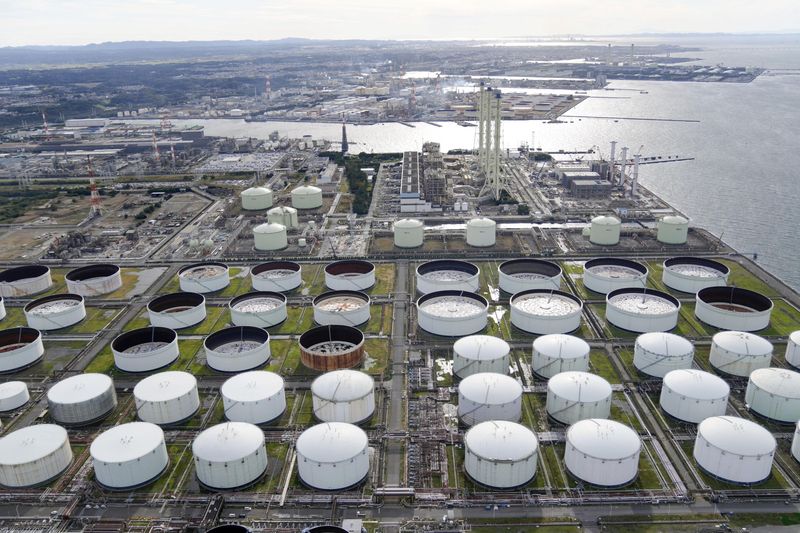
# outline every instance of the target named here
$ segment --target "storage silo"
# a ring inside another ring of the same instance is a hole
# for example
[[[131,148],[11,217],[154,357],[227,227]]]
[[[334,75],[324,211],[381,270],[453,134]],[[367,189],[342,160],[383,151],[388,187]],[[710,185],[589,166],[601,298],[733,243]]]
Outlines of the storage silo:
[[[91,297],[103,295],[113,292],[122,287],[122,283],[121,270],[119,266],[111,264],[95,264],[77,268],[69,271],[65,276],[68,293],[75,294],[85,297]]]
[[[601,418],[607,418],[610,414],[612,398],[612,389],[608,381],[601,377],[587,372],[570,371],[557,374],[548,380],[547,387],[546,409],[549,417],[562,424],[569,425],[584,419]]]
[[[12,411],[21,407],[29,401],[30,397],[28,388],[26,383],[21,381],[9,381],[0,384],[0,413]]]
[[[695,295],[699,290],[709,287],[726,286],[730,270],[727,266],[720,262],[700,257],[674,257],[663,261],[662,281],[668,288]]]
[[[426,294],[437,291],[450,290],[473,292],[478,292],[480,288],[480,270],[476,265],[464,261],[447,259],[430,261],[420,264],[416,270],[416,288],[419,293]]]
[[[198,411],[200,404],[196,378],[190,373],[179,371],[167,371],[147,377],[137,383],[133,390],[138,417],[143,421],[161,425],[172,425],[186,420],[192,416]]]
[[[755,370],[759,368],[765,368],[770,367],[774,345],[765,339],[754,334],[740,331],[724,331],[713,335],[709,358],[710,364],[720,372],[736,376],[747,377]]]
[[[229,270],[227,264],[216,262],[207,262],[188,265],[181,268],[178,272],[179,283],[181,291],[199,293],[203,294],[222,290],[230,284]]]
[[[245,422],[258,425],[274,422],[282,416],[286,408],[286,400],[283,378],[277,374],[265,371],[251,371],[235,375],[225,381],[220,388],[223,401],[225,417],[230,421],[239,422]]]
[[[695,297],[695,316],[703,322],[719,329],[743,331],[757,331],[768,327],[772,310],[774,305],[771,299],[754,291],[745,288],[727,287],[709,287],[699,290]]]
[[[499,285],[502,290],[512,295],[526,290],[537,289],[560,289],[563,273],[562,267],[553,262],[529,258],[521,258],[502,262],[498,268],[499,274]]]
[[[113,381],[108,375],[96,373],[85,373],[69,377],[58,382],[49,389],[47,393],[48,410],[51,417],[59,423],[70,426],[86,425],[99,420],[111,413],[118,403]]]
[[[525,426],[513,422],[498,420],[493,420],[480,423],[469,429],[464,436],[464,467],[470,478],[480,485],[503,490],[521,487],[532,481],[536,474],[538,457],[538,440],[535,434]]]
[[[41,332],[35,329],[24,327],[0,330],[0,373],[6,373],[15,372],[30,366],[38,362],[45,352]]]
[[[593,218],[591,222],[590,235],[590,242],[597,245],[606,246],[615,245],[619,243],[621,230],[621,221],[617,218],[613,216],[608,216],[602,215]]]
[[[503,374],[486,372],[471,375],[463,379],[458,385],[458,415],[461,422],[468,426],[491,420],[505,420],[515,422],[521,419],[523,386],[515,379]]]
[[[667,244],[678,245],[685,244],[688,238],[689,220],[682,216],[676,215],[666,215],[659,219],[657,225],[657,240],[662,243]]]
[[[292,206],[296,209],[314,209],[322,207],[323,203],[322,190],[316,186],[306,185],[302,185],[291,191],[291,198]]]
[[[19,429],[0,438],[0,485],[9,488],[27,488],[47,483],[62,474],[71,463],[73,456],[67,432],[63,427],[52,424],[36,424]]]
[[[283,249],[288,246],[287,229],[284,225],[276,223],[264,223],[253,228],[254,244],[255,251],[274,251]]]
[[[615,290],[625,288],[647,288],[648,268],[639,262],[618,258],[597,258],[587,261],[584,265],[583,283],[587,289],[602,294],[607,294]]]
[[[487,247],[494,246],[496,242],[496,223],[492,220],[485,217],[478,217],[468,221],[466,225],[466,241],[467,245],[475,247]]]
[[[709,417],[724,415],[726,411],[731,387],[720,377],[704,371],[695,369],[680,369],[668,372],[663,378],[660,400],[660,406],[666,413],[675,418],[682,421],[696,424]]]
[[[255,187],[248,188],[241,192],[241,199],[242,209],[247,210],[261,210],[270,208],[273,204],[273,194],[270,188],[257,186]]]
[[[509,300],[511,322],[516,328],[529,333],[541,335],[573,332],[579,328],[583,309],[583,302],[577,297],[569,293],[550,289],[533,289],[522,291],[513,295]]]
[[[367,434],[356,425],[338,422],[317,424],[306,430],[297,438],[296,445],[298,474],[301,481],[311,488],[330,491],[346,489],[358,485],[367,477],[369,470],[369,449]]]
[[[126,372],[149,372],[168,366],[179,358],[179,347],[177,333],[172,329],[160,327],[147,327],[132,330],[121,334],[112,341],[111,348],[116,368]]]
[[[260,264],[250,269],[252,286],[255,291],[276,292],[287,292],[297,288],[302,284],[302,278],[301,267],[298,263],[286,261],[273,261]]]
[[[51,288],[53,284],[49,267],[42,265],[25,265],[14,267],[0,272],[0,296],[16,298],[27,296],[43,292]]]
[[[301,353],[300,358],[303,365],[310,369],[324,372],[354,367],[362,362],[365,354],[364,343],[364,334],[359,329],[349,326],[335,325],[320,326],[307,331],[301,335],[298,341]]]
[[[698,466],[713,477],[730,483],[751,485],[764,481],[770,476],[775,452],[777,447],[776,440],[770,432],[761,426],[749,420],[731,416],[716,416],[707,418],[699,423],[693,451],[693,456]]]
[[[367,323],[370,318],[370,307],[371,301],[368,295],[359,291],[339,290],[326,292],[314,298],[312,303],[315,322],[320,325],[340,325],[357,326]]]
[[[788,364],[796,368],[800,368],[800,330],[791,333],[787,341],[787,346],[785,354],[785,359]]]
[[[196,476],[202,485],[213,490],[231,490],[249,486],[262,477],[266,470],[268,461],[264,433],[255,425],[242,422],[227,422],[207,428],[195,438],[192,444]]]
[[[417,310],[417,320],[419,328],[435,335],[454,337],[460,337],[477,333],[483,330],[488,322],[488,301],[483,297],[475,293],[453,290],[442,290],[444,291],[431,292],[420,297],[416,302]]]
[[[462,379],[474,374],[488,372],[504,374],[509,373],[510,357],[510,345],[502,339],[488,335],[470,335],[457,340],[453,345],[453,374]]]
[[[148,303],[147,308],[150,324],[155,327],[169,328],[175,330],[194,326],[206,319],[206,299],[201,293],[179,292],[156,297]]]
[[[800,420],[800,374],[790,370],[778,368],[761,368],[753,371],[750,375],[745,395],[745,402],[751,411],[771,420],[782,423],[794,423]]]
[[[86,317],[85,303],[83,296],[71,294],[57,294],[36,299],[24,306],[23,311],[29,327],[42,331],[58,330],[78,323]]]
[[[376,281],[375,274],[375,265],[371,262],[360,260],[341,260],[329,264],[325,266],[325,282],[328,289],[333,290],[352,290],[363,291],[368,289],[375,285]]]
[[[265,328],[273,327],[285,321],[288,316],[286,296],[278,292],[266,291],[248,293],[234,298],[228,304],[230,310],[231,322],[236,326],[251,326]]]
[[[644,333],[638,336],[635,343],[633,364],[642,373],[655,377],[662,378],[669,372],[673,370],[691,368],[694,355],[694,345],[688,340],[675,334],[660,332]]]
[[[606,419],[586,419],[575,423],[567,429],[564,462],[569,473],[576,478],[593,485],[608,487],[617,487],[626,485],[634,481],[638,473],[639,458],[642,445],[641,439],[633,429],[618,422]]]
[[[606,320],[611,324],[624,330],[641,333],[668,331],[674,329],[677,325],[681,304],[679,300],[668,293],[646,288],[621,288],[608,293],[606,297]]]
[[[539,337],[533,341],[531,370],[538,376],[545,378],[550,378],[562,372],[572,371],[585,372],[589,370],[590,354],[590,346],[586,341],[574,336],[563,334],[547,334]]]
[[[131,422],[112,427],[95,438],[90,447],[90,451],[96,480],[103,486],[111,490],[131,490],[154,482],[165,470],[169,461],[163,430],[157,425],[145,422]]]
[[[424,226],[423,222],[417,219],[400,219],[394,223],[393,227],[394,245],[400,248],[413,248],[422,246],[424,241]]]
[[[241,372],[254,369],[266,364],[271,355],[269,342],[270,336],[266,329],[250,326],[232,326],[213,333],[207,336],[204,341],[204,349],[208,366],[215,370],[223,372]]]
[[[267,222],[275,224],[280,224],[284,226],[288,229],[297,228],[299,225],[297,209],[287,206],[279,206],[269,210],[267,213]]]
[[[353,424],[362,424],[371,418],[375,409],[375,386],[373,378],[364,372],[344,369],[324,373],[313,381],[311,387],[313,402],[313,412],[315,417],[322,422],[345,422]]]

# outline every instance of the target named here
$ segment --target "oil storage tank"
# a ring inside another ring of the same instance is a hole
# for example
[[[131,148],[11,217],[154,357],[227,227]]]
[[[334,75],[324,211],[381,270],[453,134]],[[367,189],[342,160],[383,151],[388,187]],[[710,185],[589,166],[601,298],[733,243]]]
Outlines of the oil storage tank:
[[[53,284],[49,267],[42,265],[25,265],[14,267],[0,272],[0,296],[5,297],[23,297],[43,292],[51,288]]]
[[[487,372],[474,374],[463,379],[458,385],[458,415],[461,422],[468,426],[491,420],[505,420],[514,422],[519,421],[521,417],[523,388],[516,379],[505,375]]]
[[[667,414],[681,421],[696,424],[709,417],[724,415],[726,411],[731,387],[719,376],[700,370],[687,368],[669,371],[663,378],[660,400],[660,406]]]
[[[515,327],[525,332],[540,335],[564,333],[569,333],[579,328],[583,309],[583,302],[574,295],[564,292],[551,289],[532,289],[516,293],[510,298],[511,322]]]
[[[5,302],[2,296],[0,296],[0,320],[2,320],[6,315]]]
[[[331,290],[355,290],[360,291],[367,290],[376,284],[375,272],[375,265],[371,262],[360,260],[343,260],[328,264],[325,268],[325,282],[327,287]]]
[[[785,354],[785,359],[788,364],[796,368],[800,368],[800,330],[791,333],[787,341],[787,346]]]
[[[255,250],[262,251],[274,251],[283,249],[288,246],[287,227],[281,224],[268,222],[257,226],[253,228],[254,244]]]
[[[417,320],[419,328],[435,335],[446,336],[464,336],[478,333],[486,327],[488,320],[488,301],[477,293],[452,290],[445,290],[426,294],[417,299]]]
[[[302,185],[291,191],[291,198],[292,206],[296,209],[314,209],[322,207],[323,203],[323,199],[322,190],[318,187],[310,185]]]
[[[490,372],[501,374],[508,374],[510,362],[510,345],[502,339],[488,335],[470,335],[457,340],[453,345],[453,374],[462,379],[477,373]]]
[[[791,453],[795,460],[800,461],[800,421],[798,421],[796,425],[791,447]]]
[[[198,324],[206,318],[206,299],[201,293],[179,292],[156,297],[148,303],[147,308],[150,324],[155,327],[169,328],[175,330],[190,327]]]
[[[19,429],[0,438],[0,485],[9,488],[26,488],[44,484],[56,478],[65,471],[72,461],[73,455],[67,432],[63,427],[52,424],[36,424]]]
[[[230,284],[229,270],[227,264],[216,262],[207,262],[192,264],[181,268],[178,273],[180,288],[182,292],[192,292],[204,294],[221,290]]]
[[[344,369],[324,373],[313,381],[311,387],[314,417],[323,422],[344,422],[354,424],[362,424],[372,417],[375,409],[375,386],[373,378],[366,373],[353,370]]]
[[[47,395],[49,414],[56,421],[63,425],[74,426],[86,425],[99,420],[110,414],[117,404],[117,398],[113,381],[108,375],[96,373],[85,373],[69,377],[58,382],[49,389]]]
[[[315,322],[320,325],[342,325],[355,326],[367,323],[370,318],[370,307],[371,301],[368,295],[359,291],[340,290],[326,292],[314,298],[312,303]]]
[[[367,434],[356,425],[338,422],[330,422],[316,425],[306,430],[297,438],[296,445],[298,474],[302,482],[311,488],[330,491],[341,490],[356,486],[367,477],[369,470],[369,449]]]
[[[755,484],[764,481],[770,476],[777,443],[772,434],[766,429],[752,421],[732,416],[717,416],[707,418],[699,423],[693,451],[693,455],[698,466],[715,478],[731,483],[740,484]]]
[[[26,383],[21,381],[9,381],[0,384],[0,413],[3,413],[15,410],[26,404],[30,398],[29,391]]]
[[[280,224],[289,229],[299,227],[298,213],[295,208],[287,206],[279,206],[271,209],[267,212],[267,222],[275,224]]]
[[[134,388],[134,398],[138,416],[142,421],[149,422],[159,425],[172,425],[186,420],[196,413],[200,406],[199,397],[196,378],[190,373],[179,371],[168,371],[152,375],[140,381]]]
[[[278,292],[266,291],[248,293],[234,298],[228,304],[230,310],[231,322],[236,326],[249,326],[267,328],[278,325],[285,321],[288,316],[286,296]]]
[[[265,329],[251,326],[233,326],[218,331],[206,337],[204,341],[204,349],[208,366],[215,370],[223,372],[241,372],[265,365],[271,356],[269,341],[270,335]]]
[[[618,422],[606,419],[586,419],[575,423],[567,429],[564,462],[569,473],[576,478],[592,485],[611,487],[624,486],[634,481],[638,473],[639,458],[642,445],[641,440],[633,429]]]
[[[479,217],[469,220],[466,224],[466,241],[469,246],[478,247],[490,247],[495,245],[496,241],[496,222],[486,217]]]
[[[642,373],[655,377],[662,378],[669,372],[673,370],[691,368],[694,355],[694,345],[685,338],[670,333],[660,332],[650,332],[638,336],[635,343],[633,364]]]
[[[699,290],[710,287],[726,286],[730,270],[727,266],[720,262],[705,258],[697,257],[672,257],[663,262],[662,281],[668,288],[695,295]]]
[[[145,422],[132,422],[116,426],[101,433],[91,444],[90,449],[96,480],[103,486],[111,490],[130,490],[152,483],[165,471],[169,461],[163,430],[157,425]]]
[[[47,296],[34,300],[26,305],[23,309],[29,327],[42,331],[56,330],[71,326],[78,323],[86,317],[84,298],[78,295],[70,294],[58,294]]]
[[[562,372],[572,371],[585,372],[589,370],[590,348],[589,344],[584,340],[574,336],[562,334],[547,334],[539,337],[533,341],[531,370],[538,376],[549,379]]]
[[[235,422],[245,422],[258,425],[271,423],[280,418],[286,409],[286,400],[283,378],[277,374],[265,371],[251,371],[234,375],[223,383],[220,389],[223,401],[225,415],[228,420]]]
[[[608,216],[602,215],[593,218],[591,221],[590,234],[590,242],[597,245],[606,246],[615,245],[619,243],[621,230],[621,221],[617,218],[613,216]]]
[[[666,215],[659,219],[657,225],[657,240],[662,243],[666,244],[677,245],[685,244],[688,240],[689,222],[687,218],[677,215]]]
[[[772,310],[774,306],[772,300],[754,291],[733,287],[708,287],[698,291],[696,295],[695,314],[698,319],[707,324],[720,329],[744,331],[757,331],[768,327]]]
[[[112,341],[111,348],[116,368],[126,372],[150,372],[168,366],[178,359],[179,355],[178,336],[174,330],[162,327],[147,327],[133,330],[121,334]]]
[[[453,290],[471,292],[478,292],[480,285],[480,269],[475,265],[461,260],[435,260],[420,264],[416,270],[416,285],[417,291],[423,294],[428,294],[432,292],[447,290]]]
[[[255,291],[273,292],[287,292],[295,289],[302,284],[302,278],[301,267],[298,263],[287,261],[273,261],[260,264],[251,269],[251,280],[252,286]]]
[[[753,371],[750,375],[745,395],[745,401],[750,410],[761,416],[780,423],[794,423],[800,420],[800,374],[790,370],[779,368],[761,368]]]
[[[765,339],[754,334],[740,331],[724,331],[713,335],[709,357],[709,361],[712,366],[719,371],[727,374],[742,377],[748,377],[754,369],[765,368],[770,367],[774,345]]]
[[[119,266],[111,264],[94,264],[70,270],[65,276],[66,285],[69,293],[87,297],[99,296],[113,292],[122,287],[122,283],[121,270]]]
[[[558,290],[561,285],[563,270],[558,264],[549,261],[527,258],[521,258],[502,262],[498,268],[499,274],[499,285],[502,290],[512,295],[523,291],[534,289],[549,289]]]
[[[532,481],[536,474],[538,457],[538,440],[533,432],[523,425],[508,421],[494,420],[480,423],[469,429],[464,436],[465,459],[464,466],[467,473],[478,484],[500,490],[522,487]]]
[[[674,329],[677,325],[681,304],[678,299],[664,292],[645,288],[625,288],[614,290],[606,295],[606,318],[608,322],[622,329],[639,333],[668,331]]]
[[[266,470],[268,461],[264,433],[255,425],[242,422],[225,422],[204,430],[193,440],[192,447],[197,478],[205,487],[216,490],[228,490],[246,487],[260,479]]]
[[[612,398],[612,389],[609,383],[602,377],[585,372],[570,371],[557,374],[548,380],[547,387],[546,409],[549,416],[558,422],[569,425],[584,419],[597,418],[607,418],[610,414]]]
[[[44,347],[41,332],[35,329],[27,327],[18,327],[0,331],[0,373],[7,373],[16,372],[37,363],[44,354]]]
[[[424,226],[423,222],[417,219],[400,219],[394,223],[393,230],[394,246],[401,248],[414,248],[422,246],[424,241]]]
[[[598,258],[587,261],[584,265],[583,283],[586,288],[597,293],[606,294],[618,289],[627,288],[647,288],[648,268],[639,262],[618,258]]]
[[[336,325],[320,326],[307,331],[300,336],[299,341],[302,364],[310,369],[323,372],[354,367],[362,362],[365,354],[364,343],[364,334],[356,328],[350,326]]]
[[[257,186],[255,187],[248,188],[241,192],[241,199],[242,209],[247,210],[263,210],[272,207],[273,203],[273,194],[270,188]]]

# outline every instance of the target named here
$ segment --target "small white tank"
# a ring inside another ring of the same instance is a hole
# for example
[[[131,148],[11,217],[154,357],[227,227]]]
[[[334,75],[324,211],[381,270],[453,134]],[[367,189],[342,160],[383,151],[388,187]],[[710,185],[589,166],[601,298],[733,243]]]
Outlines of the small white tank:
[[[720,372],[736,376],[747,377],[755,370],[759,368],[766,368],[770,366],[773,352],[773,344],[761,337],[751,333],[736,331],[724,331],[713,335],[709,358],[710,364]]]
[[[691,368],[694,355],[694,347],[691,342],[684,338],[670,333],[658,332],[641,334],[637,337],[634,349],[634,366],[641,372],[654,377],[662,378],[669,372],[673,370]]]
[[[785,354],[785,359],[788,364],[796,368],[800,368],[800,330],[791,333],[787,341],[787,346]]]
[[[659,219],[657,226],[657,240],[663,243],[676,245],[685,244],[688,238],[689,220],[684,217],[676,215],[668,215]]]
[[[478,247],[487,247],[494,246],[496,242],[496,223],[492,220],[485,217],[478,217],[468,221],[466,225],[466,241],[469,246]]]
[[[29,401],[30,397],[28,388],[25,382],[19,381],[9,381],[0,384],[0,412],[7,412],[12,411],[21,407]]]
[[[474,374],[488,372],[507,374],[509,370],[510,360],[510,347],[507,342],[497,337],[486,335],[470,335],[457,340],[453,346],[453,374],[462,379]]]
[[[322,207],[323,201],[322,190],[316,186],[306,185],[302,185],[291,191],[291,198],[292,206],[296,209],[314,209]]]
[[[464,436],[465,457],[464,466],[467,473],[472,479],[481,485],[502,490],[521,487],[532,481],[536,474],[538,457],[538,440],[533,432],[525,426],[509,421],[494,420],[477,424],[468,430]]]
[[[0,485],[9,488],[26,488],[44,484],[56,478],[64,472],[71,463],[73,456],[67,431],[60,426],[52,424],[36,424],[16,430],[0,438]]]
[[[777,444],[775,439],[769,431],[754,422],[733,416],[717,416],[707,418],[698,425],[693,455],[698,466],[713,476],[727,482],[741,484],[753,484],[762,482],[770,476]]]
[[[506,375],[493,373],[479,373],[463,378],[458,387],[458,417],[466,426],[471,426],[481,422],[492,420],[505,420],[515,422],[521,419],[523,388],[517,380]]]
[[[663,378],[660,400],[660,406],[669,415],[679,420],[696,424],[709,417],[725,415],[730,391],[729,385],[720,377],[704,371],[695,369],[680,369],[668,372]]]
[[[96,373],[83,373],[59,381],[48,390],[47,396],[48,408],[50,416],[59,423],[73,426],[90,424],[107,416],[118,405],[113,380],[107,375]]]
[[[224,382],[220,389],[223,401],[225,415],[228,420],[236,422],[245,422],[258,425],[271,423],[280,418],[286,409],[286,402],[283,378],[277,374],[265,371],[252,371],[238,374],[233,376]]]
[[[560,423],[568,425],[584,419],[597,418],[607,418],[610,414],[612,398],[612,388],[606,380],[599,376],[585,372],[570,371],[557,374],[549,379],[547,385],[547,392],[546,409],[549,416]]]
[[[584,340],[574,336],[563,334],[550,334],[538,337],[533,343],[533,352],[531,370],[539,377],[550,378],[562,372],[573,371],[585,372],[589,370],[590,350],[589,344]]]
[[[617,218],[613,216],[605,216],[601,215],[591,219],[590,240],[591,243],[603,246],[615,245],[619,243],[621,230],[621,221]]]
[[[261,210],[270,208],[273,204],[273,194],[271,188],[256,186],[244,190],[241,194],[241,199],[242,209],[247,210]]]
[[[165,470],[169,461],[163,430],[157,425],[144,422],[133,422],[119,425],[105,431],[95,438],[90,447],[90,454],[92,458],[96,480],[102,485],[112,490],[128,490],[146,485],[156,480]]]
[[[634,481],[638,473],[638,465],[642,444],[640,438],[633,429],[618,422],[605,419],[586,419],[573,424],[567,429],[564,461],[567,469],[573,476],[590,484],[608,487],[624,486]]]
[[[241,422],[226,422],[204,430],[193,440],[192,449],[197,477],[204,487],[219,490],[230,490],[246,487],[259,480],[266,470],[268,461],[264,434],[256,425]]]
[[[299,226],[298,213],[295,208],[286,206],[280,206],[270,209],[267,213],[267,222],[274,224],[280,224],[289,229],[296,228]]]
[[[134,388],[134,396],[138,417],[143,421],[161,425],[172,425],[186,420],[192,416],[198,411],[200,404],[196,378],[190,373],[179,371],[168,371],[152,375],[140,381]]]
[[[324,373],[315,379],[311,386],[313,402],[313,411],[316,418],[323,422],[344,422],[354,424],[362,424],[372,417],[375,407],[374,380],[366,373],[354,370],[343,369]]]
[[[417,219],[400,219],[394,223],[393,227],[394,245],[400,248],[413,248],[422,246],[424,241],[424,226],[423,222]]]
[[[745,401],[750,410],[766,418],[783,423],[794,423],[800,419],[800,374],[791,370],[776,368],[761,368],[753,371],[750,375],[745,395]]]
[[[287,229],[284,225],[276,223],[264,223],[253,228],[254,244],[255,250],[260,251],[274,251],[283,249],[288,246]]]

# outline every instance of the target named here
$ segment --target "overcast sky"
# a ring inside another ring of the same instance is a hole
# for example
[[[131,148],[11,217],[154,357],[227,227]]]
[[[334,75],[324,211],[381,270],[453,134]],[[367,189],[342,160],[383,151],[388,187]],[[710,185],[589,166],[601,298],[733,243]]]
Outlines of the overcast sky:
[[[83,44],[95,42],[137,40],[201,40],[276,39],[286,37],[392,39],[496,38],[500,37],[566,34],[623,34],[645,32],[778,32],[800,30],[800,2],[794,0],[392,0],[0,0],[0,46],[38,44]]]

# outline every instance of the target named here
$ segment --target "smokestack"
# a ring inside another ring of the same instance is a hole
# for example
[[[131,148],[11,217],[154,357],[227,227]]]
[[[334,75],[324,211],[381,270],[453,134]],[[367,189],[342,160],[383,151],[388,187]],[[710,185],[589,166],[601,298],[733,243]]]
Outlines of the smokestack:
[[[616,157],[616,149],[617,141],[611,141],[610,159],[609,170],[609,179],[613,184],[614,178],[614,168]]]
[[[637,192],[637,187],[639,168],[640,158],[640,154],[634,154],[634,161],[633,174],[631,188],[631,197],[635,199]]]
[[[620,173],[619,184],[624,186],[626,169],[627,165],[627,159],[628,147],[623,147],[621,157],[621,168]]]

